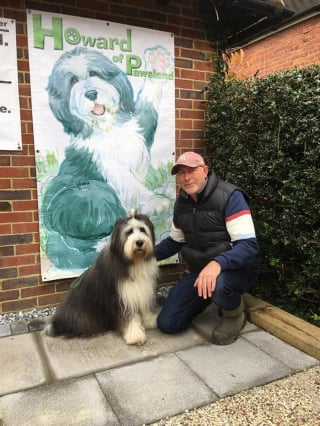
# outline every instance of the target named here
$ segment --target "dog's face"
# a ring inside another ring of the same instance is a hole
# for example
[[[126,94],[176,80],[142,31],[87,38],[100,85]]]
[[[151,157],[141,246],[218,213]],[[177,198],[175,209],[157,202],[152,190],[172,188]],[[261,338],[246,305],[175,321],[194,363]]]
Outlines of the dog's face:
[[[49,104],[54,115],[63,125],[66,132],[75,136],[80,136],[85,139],[91,135],[96,127],[102,130],[106,130],[115,124],[127,121],[131,118],[134,110],[134,99],[132,87],[125,73],[100,52],[85,48],[77,48],[63,54],[56,62],[49,77],[48,84]]]
[[[149,218],[144,215],[135,215],[134,217],[122,218],[117,221],[111,237],[110,250],[112,252],[116,255],[121,256],[130,261],[134,262],[144,260],[149,260],[154,254],[154,245],[155,241],[154,228]]]
[[[94,126],[96,125],[103,130],[117,123],[117,114],[119,113],[120,105],[120,94],[112,85],[96,76],[89,76],[91,77],[75,80],[70,92],[70,112],[78,118],[83,120],[90,125]]]

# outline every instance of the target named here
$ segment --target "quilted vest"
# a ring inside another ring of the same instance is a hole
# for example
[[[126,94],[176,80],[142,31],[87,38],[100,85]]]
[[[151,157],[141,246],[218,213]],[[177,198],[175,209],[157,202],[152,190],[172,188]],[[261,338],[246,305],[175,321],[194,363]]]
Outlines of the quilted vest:
[[[183,258],[189,266],[192,271],[200,271],[209,261],[214,259],[218,254],[231,248],[231,241],[225,225],[225,208],[229,198],[236,189],[242,192],[249,204],[249,198],[241,189],[234,185],[220,179],[211,171],[208,176],[208,180],[204,189],[199,196],[196,203],[184,190],[181,190],[175,204],[174,213],[174,222],[175,226],[182,230],[184,234],[186,242],[181,251]]]

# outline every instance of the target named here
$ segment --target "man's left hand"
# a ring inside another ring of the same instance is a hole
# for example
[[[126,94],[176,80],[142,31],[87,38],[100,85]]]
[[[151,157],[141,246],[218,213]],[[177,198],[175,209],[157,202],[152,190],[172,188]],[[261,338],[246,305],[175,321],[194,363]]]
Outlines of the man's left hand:
[[[219,275],[221,271],[221,267],[219,263],[215,261],[210,261],[201,271],[196,281],[195,282],[194,287],[197,287],[199,297],[206,299],[211,297],[215,289],[216,285],[216,280]]]

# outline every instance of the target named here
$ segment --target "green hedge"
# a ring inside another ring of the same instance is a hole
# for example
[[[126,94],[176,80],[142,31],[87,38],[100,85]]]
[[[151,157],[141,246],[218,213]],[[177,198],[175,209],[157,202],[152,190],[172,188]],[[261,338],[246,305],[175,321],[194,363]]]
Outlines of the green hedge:
[[[223,178],[237,184],[247,191],[251,198],[257,236],[261,247],[262,265],[258,283],[252,293],[318,325],[320,318],[320,139],[320,66],[313,66],[275,73],[265,78],[255,78],[242,81],[235,79],[227,80],[219,73],[212,74],[208,90],[208,108],[207,112],[206,147],[207,158],[214,170]]]

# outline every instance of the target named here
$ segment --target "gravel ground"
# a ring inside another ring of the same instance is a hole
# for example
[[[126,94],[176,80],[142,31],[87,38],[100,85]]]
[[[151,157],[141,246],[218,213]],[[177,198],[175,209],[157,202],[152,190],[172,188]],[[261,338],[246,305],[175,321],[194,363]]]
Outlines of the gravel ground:
[[[227,397],[209,405],[190,411],[174,417],[165,419],[153,424],[155,426],[205,426],[209,425],[220,426],[320,426],[320,366],[318,366],[266,385],[241,392],[233,396]]]
[[[29,322],[33,320],[39,320],[43,319],[44,320],[49,317],[52,316],[56,309],[56,307],[49,307],[51,308],[46,307],[48,308],[33,309],[29,311],[21,311],[17,313],[9,313],[1,314],[0,317],[0,325],[9,324],[11,324],[20,321],[24,321]]]

